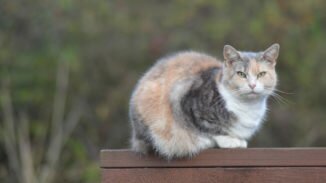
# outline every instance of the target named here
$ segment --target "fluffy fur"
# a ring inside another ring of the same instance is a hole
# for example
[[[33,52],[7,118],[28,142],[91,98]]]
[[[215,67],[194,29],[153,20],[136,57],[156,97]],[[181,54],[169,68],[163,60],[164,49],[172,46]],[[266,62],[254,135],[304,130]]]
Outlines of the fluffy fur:
[[[167,159],[178,157],[189,157],[205,149],[217,146],[221,148],[246,148],[248,139],[258,130],[265,116],[268,96],[272,94],[277,82],[277,76],[275,70],[276,60],[278,56],[279,44],[274,44],[263,52],[240,52],[227,44],[224,48],[224,63],[206,54],[194,52],[184,52],[159,60],[139,81],[131,97],[129,114],[132,127],[132,149],[137,152],[144,153],[154,150]]]

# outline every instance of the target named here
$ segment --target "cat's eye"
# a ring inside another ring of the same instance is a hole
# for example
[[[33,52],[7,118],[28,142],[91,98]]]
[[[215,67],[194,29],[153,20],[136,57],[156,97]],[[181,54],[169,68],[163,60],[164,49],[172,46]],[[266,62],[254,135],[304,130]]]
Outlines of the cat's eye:
[[[243,78],[246,78],[246,74],[244,72],[238,71],[237,70],[237,75]]]
[[[263,77],[266,73],[265,70],[264,72],[260,72],[257,76],[257,78]]]

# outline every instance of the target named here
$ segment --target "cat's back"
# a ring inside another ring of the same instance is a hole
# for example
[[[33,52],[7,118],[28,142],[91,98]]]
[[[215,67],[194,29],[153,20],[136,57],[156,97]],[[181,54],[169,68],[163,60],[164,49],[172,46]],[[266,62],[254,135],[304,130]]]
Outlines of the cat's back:
[[[183,51],[185,52],[180,52],[163,58],[157,61],[155,65],[145,74],[141,80],[143,82],[157,80],[175,81],[187,77],[191,77],[198,74],[202,71],[206,70],[213,67],[222,67],[222,62],[213,57],[203,53],[192,51]]]
[[[187,88],[191,86],[191,80],[193,78],[199,77],[201,73],[212,68],[222,68],[222,62],[211,56],[202,53],[191,51],[186,52],[182,52],[160,59],[149,69],[139,81],[131,97],[131,107],[135,108],[139,114],[142,114],[145,121],[152,121],[160,116],[160,113],[165,112],[165,117],[169,117],[169,112],[165,111],[169,109],[169,100],[172,92],[174,97],[180,97],[186,92]],[[184,84],[186,80],[190,80],[186,85]],[[177,93],[182,89],[182,93]],[[180,89],[177,89],[179,85]]]

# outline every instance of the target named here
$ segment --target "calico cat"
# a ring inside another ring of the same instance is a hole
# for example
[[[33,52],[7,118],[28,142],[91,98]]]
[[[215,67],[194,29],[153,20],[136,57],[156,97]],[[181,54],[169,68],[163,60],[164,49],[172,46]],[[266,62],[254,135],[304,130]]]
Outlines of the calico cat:
[[[146,153],[153,149],[160,155],[168,159],[179,157],[190,157],[205,149],[217,146],[221,148],[246,148],[248,139],[258,130],[265,117],[267,97],[272,94],[277,82],[277,75],[275,71],[276,60],[279,53],[279,44],[274,44],[262,52],[241,52],[228,45],[223,49],[224,61],[222,62],[209,55],[192,51],[179,53],[159,60],[139,81],[131,96],[129,113],[132,126],[132,149],[137,152]]]

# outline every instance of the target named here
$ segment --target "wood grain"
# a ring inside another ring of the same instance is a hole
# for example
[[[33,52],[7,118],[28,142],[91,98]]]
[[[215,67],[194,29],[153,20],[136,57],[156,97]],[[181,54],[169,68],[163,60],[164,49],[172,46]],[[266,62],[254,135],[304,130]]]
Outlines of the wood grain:
[[[203,167],[273,167],[326,167],[326,148],[249,148],[247,149],[211,149],[203,152],[191,159],[182,159],[167,161],[154,155],[146,156],[141,156],[128,150],[102,150],[100,163],[102,168],[140,168],[179,167],[194,167],[198,168]]]
[[[259,167],[261,168],[143,168],[121,169],[102,169],[102,183],[175,183],[211,183],[215,182],[232,183],[244,183],[248,182],[267,183],[326,183],[326,167],[321,167],[317,168],[311,167],[290,167],[292,168],[284,167],[277,167],[265,168]]]

